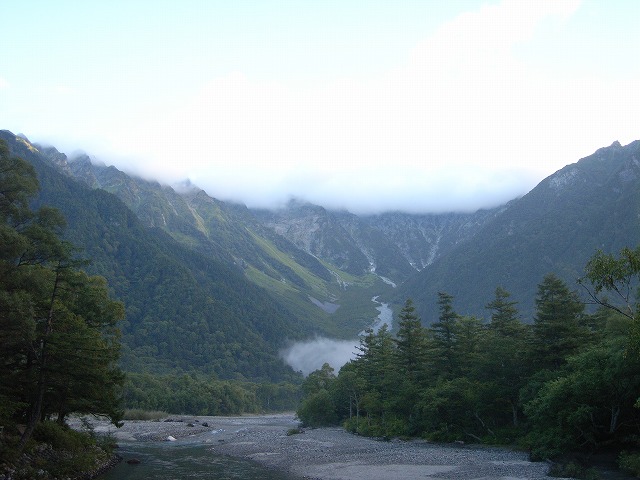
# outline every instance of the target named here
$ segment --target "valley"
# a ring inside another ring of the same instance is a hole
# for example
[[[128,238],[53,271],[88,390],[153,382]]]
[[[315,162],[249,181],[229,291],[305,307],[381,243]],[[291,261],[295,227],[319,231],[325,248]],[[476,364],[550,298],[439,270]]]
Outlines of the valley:
[[[437,291],[451,293],[457,313],[486,318],[486,306],[498,285],[508,290],[517,302],[524,322],[531,322],[536,286],[545,274],[553,272],[573,286],[587,260],[599,248],[609,251],[640,243],[639,211],[640,141],[624,147],[616,143],[552,175],[526,195],[497,208],[466,213],[414,214],[391,212],[360,216],[294,200],[278,210],[260,210],[217,200],[188,181],[173,187],[138,178],[94,161],[84,154],[70,158],[51,147],[41,147],[3,130],[0,135],[14,153],[32,162],[38,171],[42,187],[37,203],[57,206],[68,218],[67,237],[93,259],[88,271],[105,276],[119,298],[127,303],[127,319],[123,326],[123,364],[136,372],[146,365],[159,372],[182,368],[215,372],[223,378],[261,378],[267,370],[254,366],[282,363],[280,351],[296,343],[319,337],[352,342],[378,315],[372,296],[397,311],[406,298],[413,298],[422,321],[428,325],[436,318]],[[288,368],[282,364],[268,375],[284,376]],[[217,353],[209,345],[238,345]],[[257,301],[256,309],[247,311],[247,298]],[[264,359],[249,364],[240,359],[257,356]],[[97,230],[91,219],[102,219]]]

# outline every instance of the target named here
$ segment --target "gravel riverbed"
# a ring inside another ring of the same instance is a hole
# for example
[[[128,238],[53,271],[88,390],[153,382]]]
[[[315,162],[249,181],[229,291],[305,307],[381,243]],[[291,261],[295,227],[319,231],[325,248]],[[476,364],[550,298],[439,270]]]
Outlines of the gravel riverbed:
[[[383,441],[352,435],[339,428],[305,429],[303,433],[287,435],[289,430],[299,425],[293,414],[269,415],[232,417],[175,417],[162,421],[126,421],[123,427],[116,429],[105,422],[91,420],[97,433],[109,433],[121,442],[166,441],[170,436],[180,442],[193,442],[209,444],[212,452],[252,460],[267,466],[307,479],[329,480],[438,479],[479,480],[483,479],[520,480],[551,479],[546,474],[550,466],[543,462],[529,462],[526,453],[497,448],[467,445],[437,444],[420,440],[402,441]]]

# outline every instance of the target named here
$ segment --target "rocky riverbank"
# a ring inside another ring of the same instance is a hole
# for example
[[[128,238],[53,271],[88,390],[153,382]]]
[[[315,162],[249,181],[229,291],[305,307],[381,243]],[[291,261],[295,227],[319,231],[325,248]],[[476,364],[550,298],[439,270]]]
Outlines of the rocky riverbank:
[[[529,462],[526,454],[502,449],[476,446],[435,444],[419,440],[386,442],[352,435],[339,428],[308,429],[300,433],[292,434],[298,423],[292,414],[231,417],[184,417],[167,419],[163,421],[127,421],[120,430],[101,422],[94,422],[96,432],[109,433],[119,442],[160,441],[194,442],[208,444],[214,453],[253,460],[269,467],[307,479],[334,480],[420,479],[429,478],[466,480],[470,479],[534,480],[551,478],[546,475],[549,467],[545,462]]]

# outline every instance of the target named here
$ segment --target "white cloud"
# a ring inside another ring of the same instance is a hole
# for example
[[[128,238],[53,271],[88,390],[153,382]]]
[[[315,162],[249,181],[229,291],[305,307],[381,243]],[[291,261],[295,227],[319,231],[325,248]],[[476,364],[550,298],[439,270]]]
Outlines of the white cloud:
[[[359,340],[347,341],[330,339],[322,337],[318,337],[313,340],[298,342],[281,352],[282,358],[296,371],[301,371],[305,376],[312,372],[321,368],[325,362],[332,366],[337,374],[341,367],[355,357],[355,353],[359,344]]]
[[[10,84],[4,77],[0,76],[0,89],[5,89],[10,87]]]
[[[463,14],[443,26],[416,47],[408,64],[372,80],[341,78],[319,85],[302,86],[254,80],[239,72],[215,79],[178,110],[153,112],[154,119],[138,118],[128,133],[120,135],[118,149],[135,152],[150,160],[138,168],[163,176],[167,182],[186,175],[217,198],[241,200],[251,205],[273,205],[295,195],[317,203],[359,211],[383,209],[435,210],[470,209],[502,203],[522,193],[556,169],[577,160],[576,145],[582,145],[584,155],[616,139],[633,140],[640,110],[640,94],[637,79],[617,84],[596,77],[572,76],[561,77],[518,59],[513,49],[534,39],[539,24],[550,19],[564,21],[580,6],[578,1],[540,1],[508,1]],[[613,117],[626,119],[626,130],[620,131],[620,121],[607,122]]]

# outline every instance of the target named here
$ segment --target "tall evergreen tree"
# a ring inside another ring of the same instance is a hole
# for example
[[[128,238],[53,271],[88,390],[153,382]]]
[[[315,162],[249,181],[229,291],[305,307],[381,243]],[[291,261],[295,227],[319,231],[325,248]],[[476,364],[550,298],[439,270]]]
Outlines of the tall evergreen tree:
[[[432,324],[429,329],[433,340],[433,345],[432,354],[434,358],[434,363],[438,370],[438,375],[442,378],[449,379],[453,378],[457,369],[455,345],[456,343],[456,332],[459,316],[453,309],[453,297],[449,294],[445,292],[438,292],[439,317],[438,321]]]
[[[486,396],[494,417],[499,424],[511,423],[516,426],[519,422],[520,410],[519,393],[532,369],[529,360],[528,350],[530,341],[529,328],[518,320],[517,302],[510,300],[510,293],[501,287],[496,287],[495,298],[486,306],[491,312],[490,322],[480,348],[482,352],[478,365],[478,378],[483,382],[490,394]]]
[[[399,314],[398,329],[396,336],[396,362],[398,370],[409,381],[416,384],[421,383],[425,378],[425,370],[427,367],[427,353],[426,332],[419,317],[415,314],[415,308],[411,299],[408,299]]]
[[[495,331],[500,335],[505,336],[517,333],[521,330],[522,325],[518,318],[517,302],[510,300],[510,293],[502,287],[498,286],[495,291],[495,299],[485,306],[491,311],[491,315],[489,328]]]
[[[552,274],[545,276],[542,282],[538,286],[538,293],[535,301],[536,307],[533,330],[534,336],[534,359],[538,368],[557,369],[565,363],[565,358],[577,352],[586,339],[587,331],[581,323],[581,318],[584,312],[584,305],[579,299],[575,291],[570,291],[565,282]]]
[[[427,370],[429,365],[427,353],[427,340],[426,331],[416,313],[412,300],[408,299],[400,312],[398,322],[398,329],[395,341],[396,346],[395,353],[395,361],[396,371],[400,374],[397,378],[397,385],[391,410],[396,416],[406,422],[406,434],[417,434],[419,426],[418,414],[420,393],[427,381]]]

